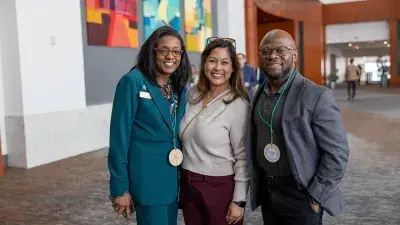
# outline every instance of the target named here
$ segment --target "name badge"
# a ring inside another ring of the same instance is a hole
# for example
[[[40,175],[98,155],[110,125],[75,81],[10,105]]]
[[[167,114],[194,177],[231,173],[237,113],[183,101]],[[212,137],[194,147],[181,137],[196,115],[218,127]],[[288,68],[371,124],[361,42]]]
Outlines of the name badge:
[[[140,91],[139,93],[139,97],[141,98],[152,99],[149,93],[147,92]]]

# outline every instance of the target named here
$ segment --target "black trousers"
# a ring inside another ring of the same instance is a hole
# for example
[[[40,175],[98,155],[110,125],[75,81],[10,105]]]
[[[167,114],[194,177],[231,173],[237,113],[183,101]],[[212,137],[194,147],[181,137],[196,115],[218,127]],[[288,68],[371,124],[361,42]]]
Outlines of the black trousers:
[[[272,181],[266,178],[263,181],[263,190],[265,190],[262,195],[263,200],[261,206],[264,224],[265,225],[322,225],[322,219],[323,211],[320,206],[319,212],[316,212],[312,209],[310,197],[306,189],[302,189],[294,180],[291,176],[287,178],[279,178]]]
[[[348,83],[347,88],[348,94],[349,99],[350,97],[354,99],[356,92],[356,82],[358,81],[348,81],[347,83]],[[352,90],[352,94],[351,92]]]

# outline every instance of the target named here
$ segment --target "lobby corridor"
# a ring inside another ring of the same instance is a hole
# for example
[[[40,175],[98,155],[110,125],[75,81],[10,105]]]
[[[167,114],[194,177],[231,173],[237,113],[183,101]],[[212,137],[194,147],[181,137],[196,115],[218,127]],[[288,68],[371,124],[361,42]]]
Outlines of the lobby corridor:
[[[342,114],[343,122],[347,131],[351,150],[348,168],[342,186],[346,202],[346,213],[334,218],[325,215],[324,224],[329,225],[400,225],[400,95],[396,93],[382,93],[361,88],[355,101],[348,102],[346,93],[344,89],[340,89],[335,92]],[[128,223],[121,217],[116,217],[108,198],[108,174],[106,162],[107,149],[97,151],[28,170],[8,168],[4,177],[0,177],[0,225],[94,225],[135,224],[134,219]],[[246,225],[263,224],[260,210],[251,213],[247,210],[245,221]],[[184,224],[180,218],[180,224]]]

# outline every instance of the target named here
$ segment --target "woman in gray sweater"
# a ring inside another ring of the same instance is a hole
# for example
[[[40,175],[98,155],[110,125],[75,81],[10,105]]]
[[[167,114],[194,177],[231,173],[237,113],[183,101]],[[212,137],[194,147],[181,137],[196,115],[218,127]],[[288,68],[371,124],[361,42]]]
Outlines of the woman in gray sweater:
[[[183,145],[184,159],[182,165],[182,177],[180,195],[180,207],[182,208],[186,225],[207,225],[242,224],[243,220],[246,196],[249,184],[249,176],[244,146],[244,142],[247,125],[247,116],[249,109],[249,97],[243,82],[240,66],[236,54],[234,39],[216,37],[207,39],[207,46],[203,52],[198,84],[189,88],[186,97],[186,111],[180,125],[180,135]]]

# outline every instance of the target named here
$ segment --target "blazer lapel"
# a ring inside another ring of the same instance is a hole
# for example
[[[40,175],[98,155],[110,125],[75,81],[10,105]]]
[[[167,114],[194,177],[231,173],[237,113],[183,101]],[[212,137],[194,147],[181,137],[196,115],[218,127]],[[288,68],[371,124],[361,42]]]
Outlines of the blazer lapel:
[[[254,95],[253,101],[252,101],[250,110],[250,114],[252,117],[253,113],[253,112],[255,105],[257,102],[267,82],[265,80],[264,83],[260,85],[259,86],[255,94]]]
[[[249,166],[252,167],[253,163],[254,154],[253,154],[255,143],[252,143],[252,135],[254,135],[256,134],[252,133],[251,125],[252,126],[253,115],[254,108],[258,101],[266,83],[266,80],[263,84],[259,85],[259,86],[255,94],[252,103],[251,101],[250,111],[248,115],[248,121],[247,134],[245,140],[245,144],[247,151],[247,159],[250,161]]]
[[[152,98],[159,110],[162,115],[164,120],[168,126],[168,128],[172,131],[171,117],[169,111],[169,105],[162,93],[160,89],[152,84],[146,80],[145,79],[145,83],[148,90]]]
[[[284,105],[282,117],[282,122],[287,121],[289,121],[290,127],[289,125],[289,130],[290,130],[293,118],[294,118],[296,108],[301,96],[305,86],[305,80],[303,76],[296,70],[296,73],[293,81],[288,92],[286,100]]]

